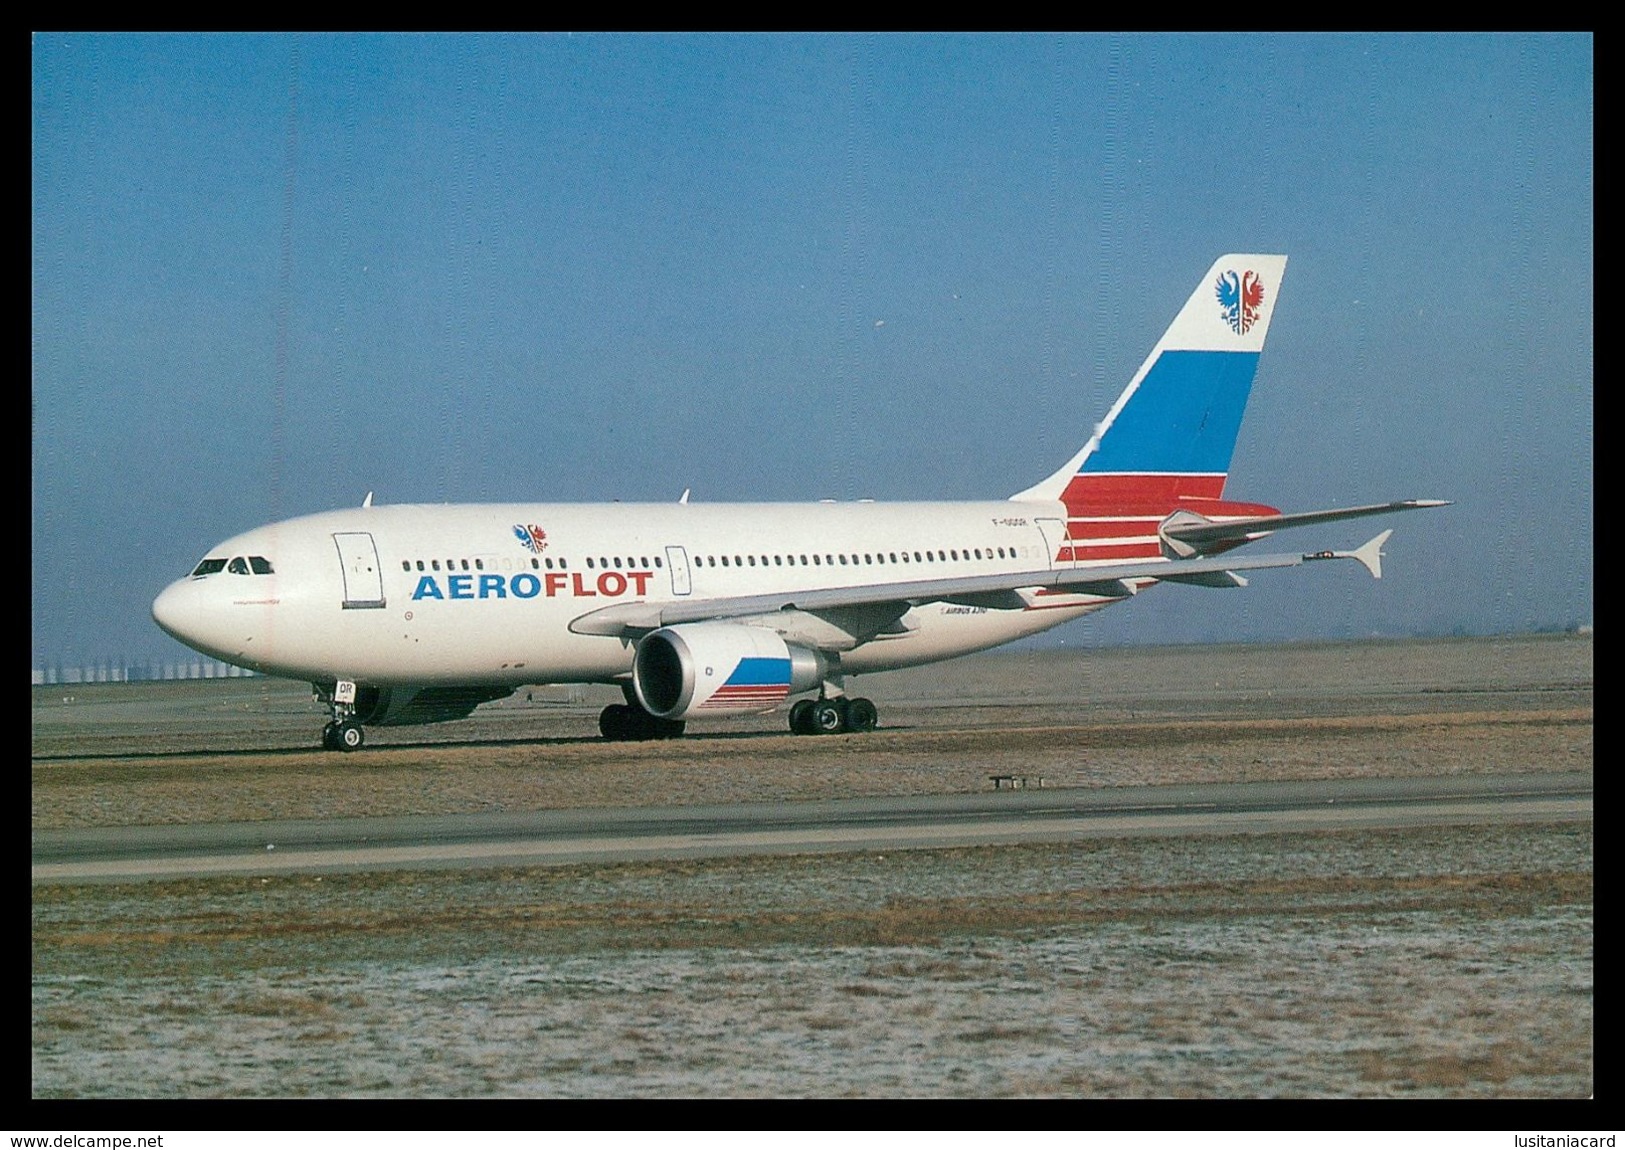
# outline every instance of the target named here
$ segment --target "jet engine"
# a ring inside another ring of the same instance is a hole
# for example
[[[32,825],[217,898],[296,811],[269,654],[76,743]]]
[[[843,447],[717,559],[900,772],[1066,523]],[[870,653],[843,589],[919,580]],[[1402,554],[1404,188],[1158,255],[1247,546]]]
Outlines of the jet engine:
[[[645,636],[638,645],[633,664],[633,686],[640,704],[657,718],[682,720],[700,713],[721,714],[766,711],[793,693],[817,687],[825,678],[829,663],[819,651],[786,642],[778,633],[765,628],[729,623],[698,623],[661,628]]]

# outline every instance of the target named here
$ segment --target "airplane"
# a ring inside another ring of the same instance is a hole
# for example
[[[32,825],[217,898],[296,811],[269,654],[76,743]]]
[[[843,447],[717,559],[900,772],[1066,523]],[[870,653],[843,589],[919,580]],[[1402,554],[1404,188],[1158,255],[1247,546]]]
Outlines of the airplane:
[[[727,503],[676,503],[387,505],[373,503],[276,522],[227,539],[155,598],[151,615],[164,632],[206,655],[264,674],[308,681],[331,716],[320,737],[327,750],[356,751],[368,727],[455,721],[529,683],[617,684],[625,699],[602,710],[599,731],[609,741],[681,736],[692,717],[768,712],[789,702],[788,727],[796,734],[864,732],[879,724],[874,702],[847,694],[847,677],[929,663],[999,646],[1138,596],[1159,582],[1218,588],[1246,586],[1244,572],[1353,558],[1379,579],[1387,530],[1355,549],[1231,556],[1231,550],[1288,528],[1448,504],[1421,498],[1292,514],[1224,497],[1228,469],[1286,265],[1284,255],[1227,254],[1212,265],[1127,386],[1073,457],[1042,481],[1003,500],[970,502]]]

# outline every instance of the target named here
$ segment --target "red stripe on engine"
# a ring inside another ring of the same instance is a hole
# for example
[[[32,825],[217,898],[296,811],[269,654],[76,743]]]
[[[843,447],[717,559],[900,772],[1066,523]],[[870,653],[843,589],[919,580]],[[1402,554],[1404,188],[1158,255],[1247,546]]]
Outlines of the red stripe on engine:
[[[786,699],[789,693],[788,685],[769,685],[723,686],[697,709],[716,708],[735,708],[749,706],[771,706]]]

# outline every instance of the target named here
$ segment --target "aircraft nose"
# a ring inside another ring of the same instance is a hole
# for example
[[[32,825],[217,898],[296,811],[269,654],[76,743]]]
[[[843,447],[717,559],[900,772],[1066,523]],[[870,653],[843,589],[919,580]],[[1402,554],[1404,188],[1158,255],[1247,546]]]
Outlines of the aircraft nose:
[[[151,610],[153,619],[158,626],[172,637],[186,644],[194,637],[197,621],[196,601],[184,579],[171,584],[154,600]]]

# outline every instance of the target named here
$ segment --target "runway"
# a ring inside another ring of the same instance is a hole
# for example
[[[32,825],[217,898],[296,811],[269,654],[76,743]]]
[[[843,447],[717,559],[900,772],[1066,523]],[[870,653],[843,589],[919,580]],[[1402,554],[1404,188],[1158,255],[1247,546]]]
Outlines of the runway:
[[[1065,789],[1029,787],[972,794],[675,807],[609,808],[445,816],[281,821],[35,831],[32,841],[32,882],[38,884],[133,881],[233,874],[325,873],[937,848],[1112,837],[1173,837],[1345,829],[1592,820],[1592,777],[1585,772]]]

